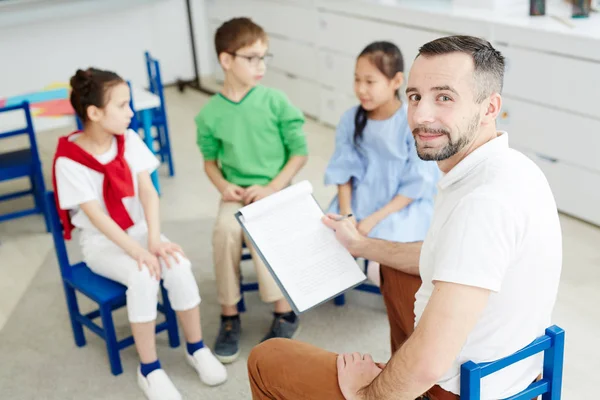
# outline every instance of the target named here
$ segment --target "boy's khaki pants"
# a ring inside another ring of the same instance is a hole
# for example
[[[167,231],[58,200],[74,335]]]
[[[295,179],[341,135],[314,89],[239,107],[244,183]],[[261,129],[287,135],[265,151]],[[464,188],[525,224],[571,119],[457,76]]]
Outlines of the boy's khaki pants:
[[[243,205],[237,202],[225,202],[221,201],[213,233],[213,256],[218,292],[219,303],[224,306],[234,306],[241,300],[240,285],[240,265],[243,240],[245,242],[252,256],[256,271],[261,299],[265,302],[270,303],[282,299],[283,295],[270,273],[249,241],[244,235],[241,226],[234,215]]]

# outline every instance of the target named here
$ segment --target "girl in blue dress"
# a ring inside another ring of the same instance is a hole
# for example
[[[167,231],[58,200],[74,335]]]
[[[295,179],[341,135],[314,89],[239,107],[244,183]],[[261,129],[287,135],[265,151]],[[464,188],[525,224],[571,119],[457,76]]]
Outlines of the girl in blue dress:
[[[359,231],[366,236],[400,242],[423,241],[428,230],[433,210],[433,201],[440,172],[435,162],[420,160],[416,152],[414,138],[408,125],[406,105],[401,101],[399,91],[402,85],[404,65],[402,55],[398,47],[389,42],[374,42],[366,47],[356,59],[354,90],[360,103],[343,114],[337,127],[335,151],[328,165],[325,175],[325,185],[338,185],[338,193],[331,203],[328,212],[345,215],[352,214]],[[379,286],[379,264],[370,261],[367,274],[371,281]]]

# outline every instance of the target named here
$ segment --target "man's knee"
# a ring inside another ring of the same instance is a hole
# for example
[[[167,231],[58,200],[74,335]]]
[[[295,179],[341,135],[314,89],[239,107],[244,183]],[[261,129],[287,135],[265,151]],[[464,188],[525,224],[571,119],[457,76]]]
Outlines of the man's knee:
[[[250,374],[254,376],[260,371],[263,373],[270,370],[270,367],[280,365],[279,361],[281,358],[285,358],[283,351],[291,341],[289,339],[273,338],[261,343],[253,348],[248,358],[248,369]]]

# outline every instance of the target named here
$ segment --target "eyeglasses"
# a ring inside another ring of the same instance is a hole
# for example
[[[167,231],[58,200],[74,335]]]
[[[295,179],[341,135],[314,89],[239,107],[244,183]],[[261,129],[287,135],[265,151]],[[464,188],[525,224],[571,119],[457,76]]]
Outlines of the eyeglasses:
[[[272,60],[273,56],[272,54],[268,53],[261,57],[259,56],[249,56],[236,53],[227,53],[235,57],[239,57],[248,60],[251,66],[256,67],[258,66],[261,61],[265,63],[265,65],[270,64],[268,63]]]

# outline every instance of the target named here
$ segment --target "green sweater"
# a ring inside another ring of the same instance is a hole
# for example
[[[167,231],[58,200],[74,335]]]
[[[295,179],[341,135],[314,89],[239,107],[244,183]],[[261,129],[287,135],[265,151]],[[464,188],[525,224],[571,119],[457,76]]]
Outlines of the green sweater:
[[[305,136],[303,130],[304,118],[302,112],[291,104],[283,92],[262,86],[257,86],[249,91],[238,104],[219,94],[212,97],[195,118],[197,129],[197,143],[206,161],[218,160],[225,180],[243,187],[254,185],[266,185],[279,174],[291,156],[304,156],[308,154]]]

